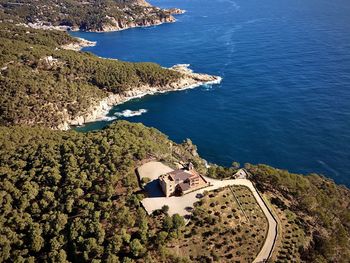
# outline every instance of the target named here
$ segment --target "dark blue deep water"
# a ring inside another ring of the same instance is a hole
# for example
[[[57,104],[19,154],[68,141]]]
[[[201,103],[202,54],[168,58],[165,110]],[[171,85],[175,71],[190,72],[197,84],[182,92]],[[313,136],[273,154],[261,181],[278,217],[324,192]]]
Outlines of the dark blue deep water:
[[[152,61],[167,67],[179,63],[188,63],[196,71],[223,76],[223,82],[219,85],[147,97],[128,102],[113,109],[109,116],[127,109],[133,110],[146,109],[147,113],[126,119],[133,122],[141,122],[148,126],[153,126],[165,133],[177,143],[189,137],[198,147],[199,153],[209,161],[228,166],[234,159],[242,163],[263,163],[301,173],[322,173],[338,182],[350,186],[350,2],[346,0],[209,0],[153,0],[153,4],[163,7],[176,7],[187,9],[187,13],[178,17],[178,22],[149,28],[142,28],[110,33],[90,33],[76,32],[71,34],[98,42],[97,46],[85,49],[100,56],[130,61]],[[103,128],[108,122],[102,121],[86,125],[81,131]]]

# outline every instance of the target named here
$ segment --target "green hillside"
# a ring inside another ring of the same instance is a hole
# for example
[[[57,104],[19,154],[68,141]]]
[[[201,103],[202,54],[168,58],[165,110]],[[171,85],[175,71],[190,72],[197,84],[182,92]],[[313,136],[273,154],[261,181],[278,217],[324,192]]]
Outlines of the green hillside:
[[[66,115],[75,118],[104,97],[110,92],[120,94],[124,92],[144,85],[163,86],[177,80],[182,74],[165,69],[154,63],[131,63],[114,60],[103,59],[88,53],[78,52],[62,49],[61,46],[77,41],[64,32],[36,30],[0,23],[0,88],[1,92],[0,103],[0,124],[4,125],[19,124],[39,124],[49,127],[56,127],[63,123]]]
[[[18,23],[52,26],[66,26],[70,28],[89,31],[103,31],[110,27],[120,27],[118,28],[147,25],[160,22],[168,22],[174,19],[171,15],[171,11],[153,7],[143,0],[90,0],[86,1],[70,0],[46,0],[26,1],[22,0],[10,1],[0,0],[0,18],[5,21],[14,21]]]
[[[104,130],[93,133],[61,132],[38,128],[12,127],[0,127],[0,262],[32,262],[36,261],[55,262],[63,262],[67,260],[75,262],[90,262],[94,260],[100,260],[119,263],[118,258],[140,258],[148,253],[150,257],[158,257],[152,251],[159,249],[155,242],[158,234],[162,229],[157,222],[162,223],[161,218],[147,216],[140,204],[142,197],[134,170],[143,159],[153,157],[167,162],[182,161],[191,161],[200,165],[200,160],[188,151],[191,145],[177,145],[171,142],[162,134],[154,129],[147,128],[142,125],[121,121]]]

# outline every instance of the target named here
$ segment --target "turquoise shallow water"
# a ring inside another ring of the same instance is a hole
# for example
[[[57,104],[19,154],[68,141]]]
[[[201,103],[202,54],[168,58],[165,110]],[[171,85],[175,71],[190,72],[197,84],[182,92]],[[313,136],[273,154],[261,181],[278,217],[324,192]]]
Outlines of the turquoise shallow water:
[[[234,159],[240,162],[263,163],[301,173],[322,173],[338,182],[350,186],[350,3],[345,0],[297,0],[293,1],[279,0],[236,0],[193,0],[189,1],[175,0],[153,0],[153,4],[164,7],[176,7],[187,9],[187,13],[178,17],[178,22],[149,28],[140,28],[110,33],[91,33],[75,32],[71,34],[98,42],[95,47],[84,49],[100,56],[130,61],[150,61],[169,66],[179,63],[188,63],[196,71],[223,76],[223,81],[220,85],[200,87],[196,89],[145,97],[128,102],[113,109],[108,116],[156,127],[178,143],[189,137],[198,147],[200,154],[209,161],[228,166]],[[107,125],[109,121],[99,121],[77,129],[83,131],[99,129]],[[139,116],[127,117],[119,114],[127,109],[135,111],[142,109],[148,110]]]

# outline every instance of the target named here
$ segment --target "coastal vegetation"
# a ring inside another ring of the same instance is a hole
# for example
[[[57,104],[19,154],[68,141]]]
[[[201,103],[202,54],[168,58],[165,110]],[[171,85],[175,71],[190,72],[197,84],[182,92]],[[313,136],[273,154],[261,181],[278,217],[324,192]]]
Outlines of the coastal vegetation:
[[[234,174],[236,174],[240,166],[241,165],[237,162],[233,162],[231,167],[226,167],[220,166],[213,164],[208,168],[208,175],[209,177],[218,179],[229,178],[233,177]]]
[[[25,0],[10,1],[0,0],[0,19],[8,22],[13,21],[17,23],[28,24],[34,27],[55,27],[60,26],[75,30],[96,31],[101,31],[118,30],[130,27],[149,25],[165,22],[171,22],[175,20],[172,16],[173,10],[164,10],[152,6],[143,0],[90,0],[86,1],[70,0],[37,0],[34,5]]]
[[[134,171],[144,160],[155,159],[167,163],[195,163],[196,169],[206,173],[205,162],[197,155],[195,146],[189,140],[180,145],[173,143],[157,130],[124,121],[119,121],[105,129],[97,132],[83,133],[72,131],[54,131],[42,128],[16,126],[0,128],[0,259],[7,262],[40,259],[44,261],[70,261],[145,262],[195,262],[229,260],[248,262],[255,256],[263,242],[267,230],[266,220],[250,191],[244,187],[236,186],[206,193],[196,205],[188,225],[184,226],[183,220],[180,216],[168,217],[166,206],[149,217],[140,205],[143,195]],[[254,166],[246,164],[246,168],[255,184],[272,207],[280,223],[279,235],[273,257],[275,262],[288,262],[292,259],[298,262],[349,262],[349,190],[317,175],[303,176],[290,173],[263,165]],[[178,253],[173,253],[174,247]]]
[[[140,201],[143,197],[134,170],[142,159],[155,158],[169,162],[180,161],[192,161],[197,164],[202,161],[186,150],[188,144],[178,145],[173,143],[158,131],[139,124],[132,124],[124,121],[120,121],[99,132],[86,133],[54,131],[46,129],[14,126],[0,128],[0,262],[32,262],[37,260],[51,262],[98,262],[102,260],[106,262],[134,262],[131,260],[140,260],[146,262],[158,261],[158,250],[162,250],[163,244],[176,237],[184,225],[183,218],[179,216],[167,217],[162,212],[159,216],[149,217],[140,205]]]
[[[57,128],[68,118],[79,116],[97,102],[111,94],[120,94],[146,86],[165,86],[181,78],[181,73],[163,68],[154,63],[131,63],[100,58],[91,54],[66,50],[61,47],[78,41],[65,32],[40,30],[14,24],[42,23],[52,26],[66,26],[91,31],[102,31],[118,22],[120,27],[158,21],[170,17],[170,12],[147,6],[143,1],[52,1],[38,0],[36,6],[28,5],[26,1],[1,1],[0,20],[0,128],[0,262],[188,262],[235,261],[250,262],[258,252],[266,234],[267,222],[251,193],[246,188],[237,186],[206,193],[193,210],[192,218],[187,226],[180,215],[169,216],[166,206],[149,217],[140,205],[143,195],[134,169],[146,160],[159,160],[168,164],[192,162],[200,173],[219,179],[232,178],[241,165],[234,163],[229,168],[213,165],[208,170],[190,140],[178,145],[158,131],[142,125],[119,121],[105,129],[96,132],[54,131],[46,128]],[[350,262],[350,190],[316,174],[304,176],[263,165],[245,164],[250,177],[271,207],[280,224],[279,234],[272,260],[276,262]]]
[[[247,164],[246,168],[252,175],[251,179],[255,182],[258,189],[266,196],[273,207],[282,225],[282,230],[280,239],[280,243],[276,252],[276,260],[280,262],[285,262],[293,258],[308,262],[350,262],[350,190],[344,186],[339,186],[329,179],[316,174],[311,174],[306,176],[291,173],[265,165],[253,165]]]
[[[347,187],[338,185],[331,180],[316,174],[303,175],[291,173],[285,170],[277,169],[263,164],[253,165],[248,163],[243,166],[249,174],[249,178],[253,181],[258,189],[273,209],[273,213],[277,217],[279,224],[279,236],[277,240],[272,259],[273,262],[289,262],[293,260],[297,262],[349,262],[350,258],[350,191]],[[237,162],[230,167],[211,166],[208,170],[208,175],[217,178],[225,179],[232,178]]]
[[[154,63],[131,63],[114,60],[109,60],[97,57],[89,53],[78,52],[62,49],[61,46],[78,41],[64,32],[36,30],[9,24],[0,23],[0,85],[1,89],[0,106],[0,124],[4,125],[19,124],[40,124],[47,127],[57,128],[68,118],[73,118],[84,113],[91,107],[110,94],[120,94],[142,86],[164,86],[177,80],[181,77],[181,73],[171,70],[165,69]]]

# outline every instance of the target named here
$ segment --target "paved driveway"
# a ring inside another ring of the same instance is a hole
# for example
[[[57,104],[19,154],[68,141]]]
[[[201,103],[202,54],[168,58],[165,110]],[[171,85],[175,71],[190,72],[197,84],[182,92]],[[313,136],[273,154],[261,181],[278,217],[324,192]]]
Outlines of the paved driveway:
[[[169,215],[178,214],[186,217],[190,215],[194,203],[197,202],[205,191],[210,191],[230,185],[242,185],[248,187],[252,192],[254,196],[265,215],[268,221],[268,231],[266,239],[261,250],[253,263],[266,262],[270,256],[274,247],[276,236],[277,238],[277,223],[270,211],[250,180],[244,179],[220,180],[204,177],[211,185],[211,186],[192,192],[180,197],[173,196],[171,197],[151,197],[143,199],[142,203],[147,212],[150,214],[155,210],[160,209],[165,205],[169,206]],[[167,171],[164,167],[158,164],[152,164],[143,169],[143,172],[148,170],[148,178],[151,174],[155,176],[160,172]],[[149,171],[152,167],[160,168],[155,172]]]
[[[211,186],[194,191],[183,196],[159,197],[151,197],[143,199],[142,203],[147,212],[150,214],[155,210],[160,209],[165,205],[169,205],[169,210],[168,215],[178,214],[184,216],[191,214],[191,211],[187,208],[192,207],[193,209],[193,204],[198,201],[205,191],[210,191],[227,186],[232,185],[244,185],[250,188],[252,187],[255,189],[251,182],[246,179],[218,180],[210,178],[203,176],[207,181],[211,183]]]
[[[160,162],[152,161],[145,164],[144,164],[138,168],[137,169],[138,173],[140,177],[140,181],[143,177],[147,177],[151,179],[151,181],[153,180],[157,180],[160,175],[168,173],[174,170]]]

